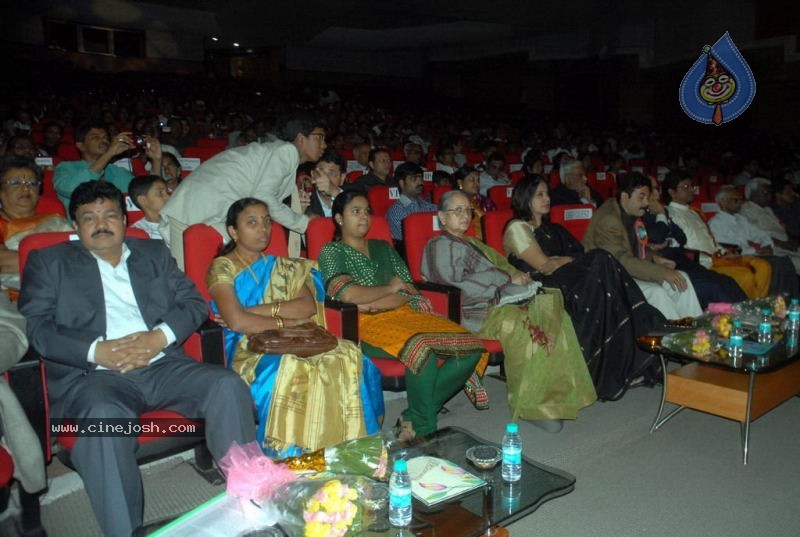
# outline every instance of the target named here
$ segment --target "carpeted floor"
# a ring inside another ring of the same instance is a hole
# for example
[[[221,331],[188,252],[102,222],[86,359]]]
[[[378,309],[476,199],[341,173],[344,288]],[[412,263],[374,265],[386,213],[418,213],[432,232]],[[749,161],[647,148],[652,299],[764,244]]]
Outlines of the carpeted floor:
[[[566,424],[562,432],[551,435],[523,421],[520,428],[525,456],[572,473],[578,479],[574,492],[543,505],[539,510],[509,527],[512,536],[522,537],[800,537],[800,399],[794,398],[753,423],[751,431],[751,457],[748,466],[741,465],[739,427],[735,422],[686,409],[652,436],[648,432],[660,398],[660,387],[632,389],[620,402],[598,403],[581,412],[578,420]],[[182,459],[172,459],[165,463],[155,463],[144,470],[147,522],[174,516],[217,494],[223,487],[211,487]],[[505,385],[494,379],[487,379],[492,409],[480,413],[460,393],[447,406],[450,412],[440,417],[440,426],[461,426],[486,439],[499,442],[510,415],[505,400]],[[99,534],[83,490],[53,495],[43,506],[44,523],[50,537],[87,537]],[[404,399],[387,393],[386,428],[393,424],[405,404]],[[56,478],[61,481],[76,477],[72,474]]]

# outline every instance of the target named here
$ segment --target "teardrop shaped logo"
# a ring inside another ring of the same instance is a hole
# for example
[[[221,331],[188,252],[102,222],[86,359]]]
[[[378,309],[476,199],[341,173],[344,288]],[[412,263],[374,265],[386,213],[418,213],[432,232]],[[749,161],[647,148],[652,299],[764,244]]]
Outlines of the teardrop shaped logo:
[[[701,55],[684,77],[679,87],[679,101],[684,112],[691,118],[700,123],[718,125],[731,121],[743,113],[751,103],[756,93],[756,84],[752,71],[727,32],[713,45],[704,47]]]

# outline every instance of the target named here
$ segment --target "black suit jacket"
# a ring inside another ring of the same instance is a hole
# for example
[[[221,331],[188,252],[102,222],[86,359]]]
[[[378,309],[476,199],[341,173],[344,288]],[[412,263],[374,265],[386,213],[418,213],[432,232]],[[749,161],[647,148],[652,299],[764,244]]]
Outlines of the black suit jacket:
[[[31,252],[25,268],[23,285],[19,301],[20,312],[26,317],[29,343],[45,358],[49,394],[55,402],[71,383],[97,366],[87,360],[88,350],[94,340],[106,334],[106,310],[98,262],[80,242],[72,241]],[[208,316],[208,306],[189,278],[179,269],[162,241],[127,238],[125,242],[132,253],[127,261],[134,295],[148,329],[164,321],[176,335],[176,342],[164,349],[165,359],[183,355],[180,345]]]
[[[562,183],[561,183],[550,192],[551,206],[562,205],[583,204],[578,193],[575,191],[570,189]],[[595,190],[590,188],[591,196],[598,209],[603,203],[603,199]]]

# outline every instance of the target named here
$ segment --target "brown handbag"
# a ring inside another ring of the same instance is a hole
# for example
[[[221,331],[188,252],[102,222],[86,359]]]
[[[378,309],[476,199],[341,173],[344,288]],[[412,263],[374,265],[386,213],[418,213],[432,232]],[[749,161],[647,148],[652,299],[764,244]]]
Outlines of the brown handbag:
[[[291,354],[301,357],[308,357],[332,350],[339,344],[337,338],[321,326],[309,322],[291,328],[285,327],[280,329],[266,330],[250,336],[247,347],[250,352],[261,354]]]

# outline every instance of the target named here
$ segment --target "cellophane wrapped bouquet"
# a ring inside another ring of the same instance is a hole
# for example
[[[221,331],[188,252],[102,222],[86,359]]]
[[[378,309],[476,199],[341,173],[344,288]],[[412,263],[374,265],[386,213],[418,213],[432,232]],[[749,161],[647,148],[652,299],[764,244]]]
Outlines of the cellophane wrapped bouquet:
[[[777,319],[785,319],[787,312],[786,301],[782,295],[776,295],[767,297],[751,299],[733,304],[733,309],[747,320],[751,320],[755,323],[757,323],[763,309],[769,309]]]
[[[673,351],[691,355],[701,359],[711,356],[714,350],[712,335],[708,330],[702,328],[694,330],[670,334],[664,337],[662,344],[667,348]]]
[[[385,479],[389,454],[384,438],[379,435],[372,435],[276,462],[263,455],[256,442],[242,446],[234,445],[219,464],[227,477],[227,491],[230,496],[239,498],[244,514],[262,525],[277,524],[292,537],[341,537],[361,534],[361,510],[359,498],[362,490],[374,479]],[[253,515],[253,508],[262,512],[262,516]]]

